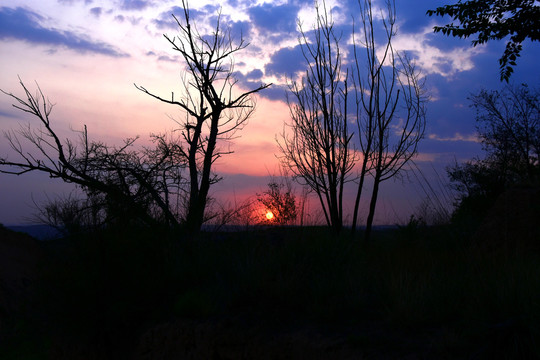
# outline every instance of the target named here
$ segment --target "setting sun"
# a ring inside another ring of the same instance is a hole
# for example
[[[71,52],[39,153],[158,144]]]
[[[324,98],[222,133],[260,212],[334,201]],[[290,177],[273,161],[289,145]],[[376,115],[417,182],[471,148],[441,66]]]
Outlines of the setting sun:
[[[268,220],[272,220],[274,218],[274,214],[270,211],[267,211],[266,216],[266,217]]]

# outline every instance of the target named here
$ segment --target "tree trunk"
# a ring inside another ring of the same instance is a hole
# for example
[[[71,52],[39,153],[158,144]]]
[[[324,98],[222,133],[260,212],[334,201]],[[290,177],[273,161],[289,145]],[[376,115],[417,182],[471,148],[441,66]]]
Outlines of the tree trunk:
[[[374,181],[373,189],[370,203],[369,212],[366,224],[365,235],[365,240],[366,242],[370,241],[370,238],[372,230],[372,225],[374,217],[378,194],[380,182],[380,175],[378,171],[375,176]]]
[[[204,215],[204,211],[206,203],[206,198],[198,198],[195,202],[190,204],[186,218],[185,225],[185,229],[187,234],[190,239],[194,239],[200,232],[203,223]]]
[[[367,157],[365,154],[360,175],[360,180],[359,184],[355,201],[355,206],[353,215],[353,219],[351,232],[351,236],[354,236],[356,234],[356,230],[358,215],[360,201],[364,183],[365,178],[365,174],[367,166]]]

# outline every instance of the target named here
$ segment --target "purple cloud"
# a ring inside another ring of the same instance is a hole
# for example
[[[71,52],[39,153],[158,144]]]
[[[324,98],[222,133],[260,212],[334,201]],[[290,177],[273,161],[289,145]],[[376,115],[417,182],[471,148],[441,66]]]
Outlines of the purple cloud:
[[[95,16],[99,18],[101,15],[103,11],[104,10],[100,7],[95,7],[91,9],[90,8],[90,13]]]
[[[122,0],[120,5],[121,9],[126,10],[143,10],[152,5],[150,1],[142,0]]]
[[[274,6],[270,4],[264,4],[260,6],[250,8],[248,12],[251,20],[257,28],[264,32],[265,31],[276,33],[287,33],[294,32],[296,28],[296,22],[297,14],[300,8],[298,5],[289,4],[278,6]]]
[[[124,57],[129,55],[118,50],[106,43],[92,40],[84,36],[76,34],[70,31],[65,31],[52,28],[46,28],[38,24],[45,19],[41,15],[26,9],[19,7],[14,9],[3,6],[0,10],[0,39],[14,39],[36,44],[64,47],[82,53],[92,53],[105,55],[115,57]]]
[[[177,24],[172,15],[175,15],[179,20],[183,22],[184,12],[184,8],[177,6],[173,6],[167,11],[163,12],[159,15],[157,19],[153,20],[153,22],[157,28],[162,30],[171,29],[176,29],[178,25]],[[199,10],[190,9],[189,11],[190,17],[192,20],[198,17],[207,15],[207,13]]]
[[[293,48],[283,48],[279,50],[272,55],[271,60],[265,67],[265,72],[267,75],[290,76],[295,73],[306,68],[305,62],[300,45],[298,45]]]
[[[93,0],[58,0],[58,3],[63,4],[72,5],[77,2],[84,2],[85,5],[89,5],[93,3]]]
[[[246,78],[250,80],[254,80],[259,79],[263,76],[263,72],[259,69],[255,69],[246,74]]]

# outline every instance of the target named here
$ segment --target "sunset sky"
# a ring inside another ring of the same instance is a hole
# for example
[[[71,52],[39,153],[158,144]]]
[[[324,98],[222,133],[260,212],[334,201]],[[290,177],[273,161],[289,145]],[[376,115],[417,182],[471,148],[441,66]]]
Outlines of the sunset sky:
[[[179,82],[183,65],[162,34],[175,35],[177,29],[171,14],[182,16],[181,2],[164,0],[1,0],[0,7],[0,89],[22,96],[18,75],[32,91],[37,83],[55,106],[51,117],[54,127],[62,137],[76,139],[76,131],[86,124],[91,138],[118,145],[123,138],[140,135],[140,145],[148,143],[148,134],[173,130],[177,124],[170,118],[182,118],[179,109],[151,98],[136,89],[134,83],[164,96],[182,91]],[[234,154],[219,159],[216,169],[225,179],[214,188],[213,196],[224,201],[239,201],[263,191],[270,175],[279,173],[275,135],[281,132],[289,114],[285,99],[287,79],[297,75],[306,68],[298,45],[297,18],[307,30],[312,26],[314,11],[313,0],[281,1],[243,0],[191,0],[192,20],[202,32],[210,26],[221,6],[222,17],[237,38],[241,35],[251,44],[234,58],[239,88],[250,89],[264,82],[275,85],[259,94],[255,113],[232,147]],[[500,90],[498,59],[504,50],[504,41],[471,48],[469,40],[450,38],[432,31],[433,26],[449,20],[425,16],[427,10],[456,1],[412,0],[397,0],[397,34],[393,47],[410,55],[424,75],[431,100],[427,108],[427,130],[416,161],[431,179],[436,168],[443,176],[445,166],[481,155],[481,147],[475,136],[475,113],[466,97],[482,89]],[[33,211],[33,203],[70,191],[70,187],[44,174],[26,174],[18,177],[0,174],[0,224],[24,224]],[[404,182],[384,182],[376,223],[392,223],[406,219],[422,199],[418,184]],[[540,85],[538,65],[540,45],[527,41],[510,82]],[[0,130],[18,129],[19,124],[37,124],[36,119],[11,107],[12,99],[0,93]],[[326,1],[333,9],[333,17],[339,31],[350,32],[351,16],[358,18],[357,0],[337,1]],[[0,156],[17,159],[3,137],[0,141]]]

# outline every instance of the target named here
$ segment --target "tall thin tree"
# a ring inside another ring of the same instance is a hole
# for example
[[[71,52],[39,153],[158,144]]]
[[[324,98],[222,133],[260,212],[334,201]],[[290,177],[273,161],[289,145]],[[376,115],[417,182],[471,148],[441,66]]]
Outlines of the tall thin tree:
[[[386,0],[386,13],[381,12],[384,35],[382,43],[377,42],[375,33],[376,29],[372,4],[371,0],[364,0],[359,3],[363,35],[361,46],[365,49],[366,72],[363,76],[358,70],[356,77],[359,97],[365,116],[358,121],[358,135],[364,155],[362,172],[371,167],[374,180],[366,225],[365,238],[369,240],[371,232],[381,182],[394,177],[400,173],[406,163],[417,153],[418,145],[424,134],[426,122],[425,105],[428,99],[424,90],[424,84],[413,62],[404,54],[397,51],[392,44],[396,31],[395,0]],[[356,225],[356,220],[363,181],[360,180],[352,224]],[[360,69],[363,60],[355,50],[356,70]]]
[[[278,142],[281,151],[283,164],[303,183],[312,189],[319,199],[327,223],[337,234],[342,230],[344,216],[343,203],[344,185],[350,178],[356,158],[352,148],[352,135],[347,124],[348,72],[342,69],[342,53],[340,49],[340,37],[335,33],[334,24],[324,2],[322,8],[316,3],[316,22],[312,33],[304,31],[299,23],[301,34],[299,40],[306,63],[307,69],[301,81],[291,81],[287,100],[291,116],[291,120]]]
[[[179,52],[186,67],[186,74],[182,81],[183,93],[180,99],[174,100],[174,92],[170,99],[154,94],[142,86],[134,85],[141,91],[163,102],[180,107],[187,115],[180,124],[183,138],[186,145],[182,150],[189,168],[189,196],[185,220],[186,230],[191,234],[198,233],[205,219],[205,212],[211,185],[220,180],[212,171],[213,163],[223,155],[231,152],[219,149],[219,141],[226,141],[231,139],[236,131],[242,129],[254,111],[255,103],[252,95],[270,86],[263,84],[256,88],[245,92],[235,93],[237,82],[234,76],[233,55],[247,47],[248,43],[242,37],[237,43],[233,40],[230,28],[222,28],[220,13],[212,35],[201,34],[191,20],[187,1],[183,0],[182,4],[184,11],[183,21],[172,15],[179,28],[179,35],[175,37],[164,36],[175,51]]]

